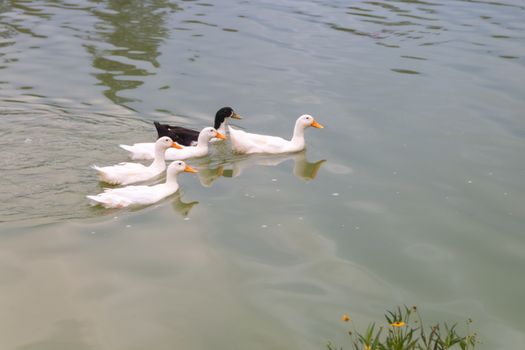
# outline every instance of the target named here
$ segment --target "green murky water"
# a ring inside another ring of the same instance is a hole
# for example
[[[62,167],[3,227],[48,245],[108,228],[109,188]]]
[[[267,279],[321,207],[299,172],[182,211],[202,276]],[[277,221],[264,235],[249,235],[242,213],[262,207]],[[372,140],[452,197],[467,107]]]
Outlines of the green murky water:
[[[428,321],[462,321],[471,316],[483,342],[480,349],[519,348],[525,343],[523,311],[525,252],[525,6],[521,0],[473,1],[166,1],[22,1],[0,1],[0,232],[0,343],[2,349],[322,349],[328,340],[343,343],[345,330],[339,316],[347,311],[359,326],[380,318],[384,310],[399,304],[417,304]],[[127,154],[116,145],[154,139],[153,119],[201,128],[210,124],[215,111],[226,104],[246,118],[236,125],[250,131],[289,136],[296,116],[309,112],[327,128],[307,131],[307,152],[279,157],[233,157],[223,149],[214,149],[212,156],[190,163],[203,169],[198,176],[180,175],[181,193],[157,205],[137,210],[111,211],[90,207],[84,196],[101,190],[89,165],[95,163],[107,165],[126,160]]]

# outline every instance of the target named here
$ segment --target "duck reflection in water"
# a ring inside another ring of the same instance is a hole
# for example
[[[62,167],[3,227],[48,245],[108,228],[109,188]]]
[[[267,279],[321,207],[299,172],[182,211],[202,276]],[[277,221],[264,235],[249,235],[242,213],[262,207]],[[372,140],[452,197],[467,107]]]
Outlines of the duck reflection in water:
[[[171,202],[172,207],[174,211],[184,218],[188,217],[191,210],[195,205],[199,203],[198,201],[184,202],[181,197],[182,197],[180,192],[178,192],[155,205],[157,206],[162,206],[167,204],[167,202]],[[145,206],[140,207],[132,208],[129,210],[132,212],[143,210]],[[113,211],[117,211],[115,208]]]
[[[243,156],[237,157],[221,165],[214,168],[210,167],[204,168],[197,166],[199,170],[198,177],[202,185],[206,187],[211,187],[214,181],[221,177],[226,177],[231,178],[239,176],[250,167],[257,166],[276,166],[288,160],[293,160],[294,164],[293,173],[296,177],[306,181],[310,181],[316,178],[318,172],[322,165],[326,160],[320,160],[316,162],[309,162],[306,157],[306,151],[288,154],[272,155],[260,155],[247,157]]]
[[[186,202],[182,201],[180,193],[176,193],[172,199],[172,206],[175,212],[176,212],[185,218],[188,217],[190,211],[193,207],[194,206],[199,203],[198,201]]]

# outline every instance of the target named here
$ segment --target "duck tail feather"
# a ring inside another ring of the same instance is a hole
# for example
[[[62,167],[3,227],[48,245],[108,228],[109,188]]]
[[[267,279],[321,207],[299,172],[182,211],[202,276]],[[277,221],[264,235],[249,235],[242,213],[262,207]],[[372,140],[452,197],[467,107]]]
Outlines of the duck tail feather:
[[[129,152],[133,152],[133,146],[121,144],[118,146],[125,150]]]

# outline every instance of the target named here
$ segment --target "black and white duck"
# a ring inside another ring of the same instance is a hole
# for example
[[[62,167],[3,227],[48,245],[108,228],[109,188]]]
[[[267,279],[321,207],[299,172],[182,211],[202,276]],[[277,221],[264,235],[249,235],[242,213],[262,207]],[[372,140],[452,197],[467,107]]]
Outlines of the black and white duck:
[[[166,124],[162,124],[156,121],[154,123],[158,134],[158,138],[166,136],[170,137],[174,141],[185,146],[192,146],[196,145],[199,135],[199,131],[179,126],[174,126]],[[214,128],[220,133],[225,134],[225,125],[228,118],[243,119],[230,107],[223,107],[216,112],[214,124]]]

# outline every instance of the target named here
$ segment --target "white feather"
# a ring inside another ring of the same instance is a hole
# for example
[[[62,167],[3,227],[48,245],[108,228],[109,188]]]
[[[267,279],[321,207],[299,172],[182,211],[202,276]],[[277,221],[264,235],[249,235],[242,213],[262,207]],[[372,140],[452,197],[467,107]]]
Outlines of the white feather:
[[[181,149],[168,149],[165,154],[165,160],[183,160],[191,158],[202,157],[208,154],[208,142],[217,136],[217,130],[211,127],[208,127],[201,130],[196,146],[188,146]],[[120,145],[120,147],[130,152],[131,154],[131,158],[135,160],[140,159],[152,159],[154,156],[154,143],[137,143],[133,145]]]
[[[308,126],[313,126],[322,128],[322,126],[316,122],[312,116],[308,115],[302,115],[296,120],[292,139],[288,140],[274,136],[249,133],[244,131],[235,129],[229,126],[229,132],[233,150],[237,153],[249,154],[256,153],[263,153],[274,154],[296,152],[303,150],[305,148],[304,131]]]
[[[174,144],[170,137],[162,137],[152,144],[153,146],[154,161],[148,166],[137,163],[124,162],[113,166],[101,167],[94,165],[91,167],[98,172],[100,181],[115,185],[127,185],[133,183],[145,181],[156,177],[162,173],[166,168],[164,155],[166,150],[170,148]]]
[[[174,193],[178,190],[179,186],[176,178],[177,174],[183,171],[189,171],[187,165],[182,161],[176,161],[168,166],[166,179],[165,183],[152,186],[128,186],[120,188],[110,189],[105,189],[104,192],[96,195],[89,195],[86,197],[93,201],[95,205],[99,204],[107,208],[121,208],[133,205],[147,205],[155,203],[168,196]]]

